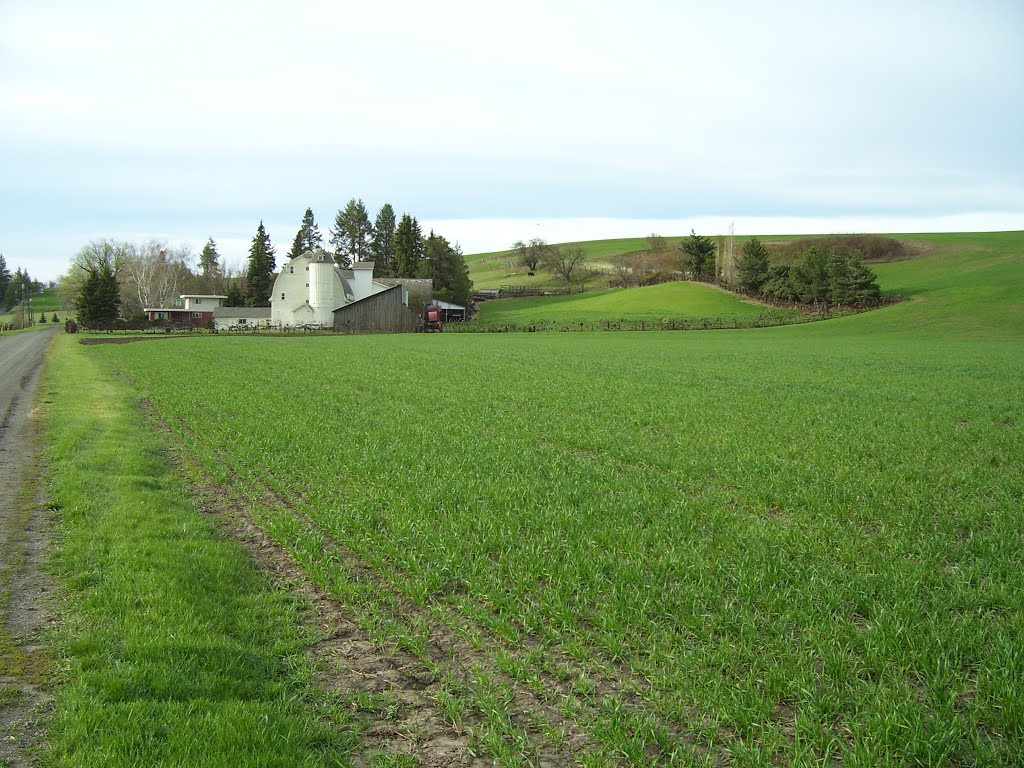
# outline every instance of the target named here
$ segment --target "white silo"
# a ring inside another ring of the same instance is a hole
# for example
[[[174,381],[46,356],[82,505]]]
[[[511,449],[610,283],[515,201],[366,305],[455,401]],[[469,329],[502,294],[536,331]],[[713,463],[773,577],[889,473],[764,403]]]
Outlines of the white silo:
[[[309,263],[309,303],[313,310],[314,316],[313,322],[329,325],[333,325],[333,311],[341,303],[336,296],[335,285],[339,282],[335,273],[335,263],[332,255],[323,251],[315,251]]]

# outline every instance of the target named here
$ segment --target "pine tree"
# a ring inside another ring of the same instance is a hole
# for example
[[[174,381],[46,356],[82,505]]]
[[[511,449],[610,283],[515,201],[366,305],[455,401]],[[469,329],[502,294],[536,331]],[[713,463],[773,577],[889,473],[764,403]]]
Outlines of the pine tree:
[[[691,229],[691,235],[679,245],[682,254],[681,262],[683,269],[689,271],[694,279],[715,279],[715,244],[709,237],[696,235],[695,231]]]
[[[245,306],[245,296],[239,284],[239,279],[231,280],[226,293],[225,306],[230,307],[240,307]]]
[[[253,307],[263,307],[270,306],[270,298],[273,285],[273,279],[275,266],[274,249],[261,219],[250,248],[246,276],[246,305]]]
[[[855,303],[870,303],[877,302],[881,296],[881,290],[877,280],[877,275],[861,261],[860,256],[856,255],[850,259],[850,279],[853,286],[854,299]]]
[[[741,256],[737,261],[738,283],[743,290],[760,291],[768,278],[770,263],[767,247],[757,238],[753,237],[744,244]]]
[[[403,214],[396,228],[395,245],[395,271],[398,277],[415,277],[419,266],[425,255],[423,237],[417,220],[408,214]]]
[[[828,300],[829,283],[827,270],[828,258],[821,250],[813,246],[805,251],[803,260],[792,268],[790,272],[790,278],[793,287],[801,302],[808,303]]]
[[[200,254],[199,260],[202,276],[208,281],[218,277],[220,272],[219,254],[212,236],[204,246]]]
[[[311,208],[307,208],[303,217],[301,225],[296,235],[288,255],[289,260],[293,259],[308,251],[314,251],[323,248],[323,240],[316,223]]]
[[[375,264],[374,276],[393,276],[395,272],[395,253],[396,219],[394,210],[389,203],[385,203],[377,214],[373,229],[373,239],[370,251]]]
[[[335,260],[343,267],[350,267],[353,262],[364,261],[370,256],[373,231],[365,205],[362,200],[353,198],[349,201],[344,210],[339,210],[336,216],[335,225],[331,230],[330,242],[334,249]]]
[[[10,285],[12,278],[10,271],[2,254],[0,254],[0,303],[3,303],[6,297],[7,291]]]
[[[830,252],[827,258],[826,271],[828,279],[828,287],[827,298],[829,302],[842,305],[851,305],[856,303],[856,287],[852,279],[852,273],[849,260],[846,256],[836,252]]]
[[[467,307],[472,291],[472,282],[469,278],[469,273],[459,246],[450,244],[447,239],[431,231],[424,244],[424,255],[431,272],[433,293],[435,297]]]
[[[120,305],[120,290],[112,255],[106,251],[96,260],[84,266],[87,276],[80,287],[76,302],[76,312],[79,322],[86,327],[98,327],[114,321],[118,318]]]

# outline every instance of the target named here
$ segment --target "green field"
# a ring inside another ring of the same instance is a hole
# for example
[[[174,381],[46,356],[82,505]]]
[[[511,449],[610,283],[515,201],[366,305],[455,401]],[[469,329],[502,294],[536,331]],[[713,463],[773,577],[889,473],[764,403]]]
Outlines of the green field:
[[[64,321],[67,310],[62,308],[62,302],[55,288],[47,288],[40,294],[34,295],[31,300],[32,315],[38,321],[40,312],[46,312],[48,322],[52,320],[52,315],[57,314],[60,320]],[[0,324],[11,322],[21,317],[21,307],[16,307],[6,313],[0,313]],[[26,314],[28,312],[26,302]]]
[[[802,326],[712,333],[431,335],[300,338],[208,337],[75,348],[89,363],[120,373],[190,456],[296,558],[309,580],[336,598],[379,646],[414,659],[428,679],[429,700],[473,735],[473,748],[503,764],[664,765],[1007,765],[1024,763],[1024,525],[1024,298],[1024,233],[925,236],[936,248],[921,259],[877,266],[882,287],[909,300],[876,311]],[[621,293],[594,294],[593,301],[618,301]]]
[[[767,310],[763,305],[745,301],[733,294],[705,285],[687,282],[674,282],[631,289],[613,289],[559,296],[493,300],[480,305],[479,322],[484,323],[512,323],[584,321],[595,321],[611,319],[639,319],[655,321],[665,317],[697,319],[707,317],[753,318]]]

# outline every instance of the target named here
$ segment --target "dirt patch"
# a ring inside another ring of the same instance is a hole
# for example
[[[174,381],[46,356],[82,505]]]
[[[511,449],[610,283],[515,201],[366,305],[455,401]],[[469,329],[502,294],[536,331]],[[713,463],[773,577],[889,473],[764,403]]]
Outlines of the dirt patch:
[[[150,334],[142,336],[118,336],[96,337],[83,337],[78,341],[83,345],[116,344],[125,344],[138,342],[187,338],[193,338],[193,335],[157,334]]]

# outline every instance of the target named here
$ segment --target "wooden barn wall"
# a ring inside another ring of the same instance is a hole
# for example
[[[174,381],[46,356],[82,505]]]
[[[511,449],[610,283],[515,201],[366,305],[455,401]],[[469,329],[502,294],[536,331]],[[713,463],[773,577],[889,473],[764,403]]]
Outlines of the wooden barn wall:
[[[407,332],[419,330],[421,323],[421,318],[402,304],[402,291],[400,285],[341,308],[334,312],[334,330],[341,332],[363,333],[370,332]]]

